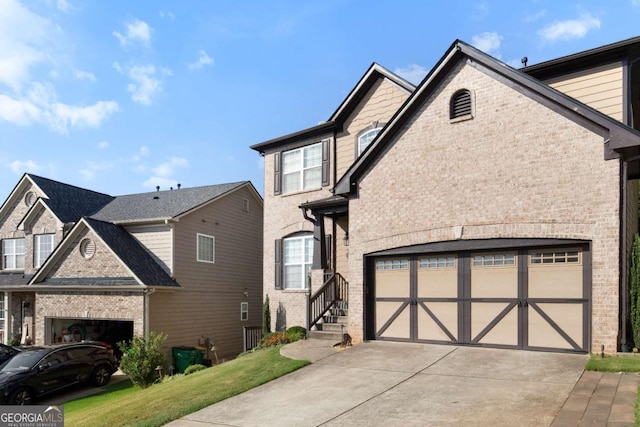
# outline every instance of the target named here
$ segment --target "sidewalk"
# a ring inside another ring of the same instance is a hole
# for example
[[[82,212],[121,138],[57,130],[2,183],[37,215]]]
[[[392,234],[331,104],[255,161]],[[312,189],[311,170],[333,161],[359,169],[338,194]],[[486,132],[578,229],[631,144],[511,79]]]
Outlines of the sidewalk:
[[[595,426],[634,426],[634,411],[640,375],[636,374],[591,372],[585,371],[573,389],[551,426],[556,427],[564,427],[584,425]]]

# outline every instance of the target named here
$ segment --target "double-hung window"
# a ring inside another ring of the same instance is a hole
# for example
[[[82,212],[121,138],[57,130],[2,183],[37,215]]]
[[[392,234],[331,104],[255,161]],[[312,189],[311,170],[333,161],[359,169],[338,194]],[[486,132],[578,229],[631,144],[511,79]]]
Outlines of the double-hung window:
[[[286,152],[282,154],[283,193],[287,193],[319,188],[322,186],[322,143],[319,143]]]
[[[287,238],[283,242],[284,264],[284,289],[306,289],[308,286],[308,278],[310,273],[313,260],[313,235],[306,235]]]
[[[197,261],[202,262],[215,263],[215,237],[202,234],[197,234]]]
[[[2,242],[2,255],[3,269],[8,270],[13,270],[24,269],[24,238],[18,238],[16,239],[4,239]]]
[[[34,267],[40,267],[52,252],[54,247],[54,234],[44,234],[40,235],[34,235]]]

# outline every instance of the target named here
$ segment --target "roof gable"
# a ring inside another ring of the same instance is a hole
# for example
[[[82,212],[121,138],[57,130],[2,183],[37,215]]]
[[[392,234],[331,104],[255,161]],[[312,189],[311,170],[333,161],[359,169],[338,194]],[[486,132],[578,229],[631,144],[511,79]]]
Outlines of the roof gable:
[[[95,277],[88,278],[65,277],[65,283],[75,283],[75,279],[81,279],[76,283],[116,284],[120,285],[130,282],[129,285],[148,287],[180,287],[127,231],[117,225],[86,218],[82,218],[73,228],[29,282],[30,285],[51,281],[48,277],[60,262],[64,263],[64,257],[69,251],[77,249],[80,244],[79,237],[86,231],[91,231],[117,260],[129,275],[130,280],[125,277],[113,277],[105,275],[103,271],[95,271]]]
[[[219,198],[245,185],[252,185],[248,181],[208,186],[187,188],[119,196],[90,217],[97,220],[120,224],[164,221],[177,218]]]
[[[351,166],[334,187],[334,194],[348,194],[355,190],[355,186],[360,176],[374,164],[376,159],[383,153],[385,148],[402,129],[419,109],[425,100],[436,90],[456,64],[463,61],[536,101],[545,104],[557,112],[603,137],[605,159],[616,158],[625,147],[640,147],[640,132],[634,130],[519,71],[457,39],[423,81],[383,129],[365,153]]]

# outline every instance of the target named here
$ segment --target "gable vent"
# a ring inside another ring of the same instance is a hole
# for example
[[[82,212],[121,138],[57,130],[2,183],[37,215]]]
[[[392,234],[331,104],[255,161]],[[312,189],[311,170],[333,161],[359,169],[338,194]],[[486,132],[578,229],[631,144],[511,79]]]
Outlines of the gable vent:
[[[90,239],[86,238],[81,241],[80,246],[80,252],[85,259],[89,259],[93,257],[95,253],[96,249],[95,242]]]
[[[465,89],[458,91],[452,96],[450,104],[450,119],[455,119],[461,117],[468,116],[472,115],[472,103],[471,94],[469,90]]]

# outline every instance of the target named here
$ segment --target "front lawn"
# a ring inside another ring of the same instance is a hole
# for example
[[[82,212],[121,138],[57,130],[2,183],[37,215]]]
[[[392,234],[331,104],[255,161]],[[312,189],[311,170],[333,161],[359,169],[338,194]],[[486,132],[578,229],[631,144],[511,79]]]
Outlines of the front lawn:
[[[185,376],[180,376],[161,384],[156,384],[146,389],[131,386],[129,382],[116,384],[107,392],[64,404],[65,426],[69,427],[78,426],[105,427],[120,426],[160,426],[210,405],[258,386],[307,365],[310,362],[290,359],[280,356],[280,346],[263,349],[243,356],[231,361]]]

